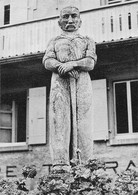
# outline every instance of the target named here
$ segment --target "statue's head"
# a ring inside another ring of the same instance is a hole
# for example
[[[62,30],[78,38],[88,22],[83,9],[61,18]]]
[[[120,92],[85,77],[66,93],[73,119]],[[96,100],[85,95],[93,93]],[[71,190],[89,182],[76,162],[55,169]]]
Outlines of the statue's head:
[[[82,20],[81,22],[80,16],[79,9],[75,7],[69,6],[70,7],[66,7],[61,10],[60,15],[59,22],[58,20],[59,25],[63,31],[72,32],[76,31],[80,28],[81,24]]]

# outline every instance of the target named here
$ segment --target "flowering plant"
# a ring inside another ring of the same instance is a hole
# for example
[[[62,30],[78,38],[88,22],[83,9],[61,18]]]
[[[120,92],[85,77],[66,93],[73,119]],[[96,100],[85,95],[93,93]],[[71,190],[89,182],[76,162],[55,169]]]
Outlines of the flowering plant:
[[[4,179],[1,179],[0,182],[0,194],[3,195],[26,195],[28,194],[33,195],[37,195],[35,194],[37,193],[33,194],[28,191],[30,190],[26,188],[26,179],[29,178],[34,178],[36,175],[37,174],[36,169],[34,165],[30,165],[32,166],[24,166],[22,170],[22,172],[23,178],[7,179],[8,178]]]
[[[137,170],[130,169],[126,171],[124,171],[119,175],[118,176],[115,181],[113,192],[113,194],[120,195],[138,195],[138,172],[135,171]]]
[[[109,178],[105,171],[105,163],[96,159],[92,160],[90,160],[85,164],[78,164],[78,161],[73,160],[73,165],[70,170],[69,172],[60,169],[60,171],[57,170],[52,172],[49,176],[41,178],[39,185],[39,189],[42,193],[43,194],[54,194],[80,194],[84,195],[89,193],[93,194],[102,193],[100,194],[111,192],[111,178]]]
[[[33,179],[37,173],[35,167],[36,166],[24,166],[22,170],[23,178],[7,179],[0,179],[0,195],[138,195],[138,172],[135,170],[129,169],[131,170],[124,171],[120,174],[114,179],[107,174],[106,169],[105,163],[97,159],[89,160],[85,163],[82,163],[77,159],[71,161],[71,166],[64,166],[56,168],[53,168],[50,174],[46,176],[40,178],[37,185],[34,190],[29,190],[26,186],[26,182],[27,178]]]

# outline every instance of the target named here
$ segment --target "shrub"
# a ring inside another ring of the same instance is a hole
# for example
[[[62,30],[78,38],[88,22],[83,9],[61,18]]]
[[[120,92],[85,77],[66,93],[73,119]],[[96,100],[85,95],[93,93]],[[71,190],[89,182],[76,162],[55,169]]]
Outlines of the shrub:
[[[39,188],[43,195],[52,194],[83,194],[81,195],[90,194],[101,195],[112,192],[111,191],[111,179],[107,174],[105,170],[105,163],[102,162],[96,159],[92,160],[90,160],[85,164],[80,164],[73,162],[69,172],[66,172],[65,168],[57,170],[53,170],[50,175],[44,177],[40,179]]]
[[[124,171],[116,178],[114,186],[113,193],[117,195],[138,195],[138,172],[134,171],[136,170],[128,169],[130,170]]]
[[[36,170],[35,166],[23,166],[22,173],[23,177],[18,179],[0,179],[0,195],[138,195],[138,173],[134,170],[130,170],[124,171],[120,174],[114,179],[109,176],[106,171],[105,163],[97,159],[93,159],[84,164],[80,163],[80,161],[76,160],[71,160],[71,167],[67,166],[57,167],[59,168],[53,168],[50,174],[46,176],[39,178],[38,184],[34,190],[29,190],[26,184],[28,178],[33,179],[36,175]]]

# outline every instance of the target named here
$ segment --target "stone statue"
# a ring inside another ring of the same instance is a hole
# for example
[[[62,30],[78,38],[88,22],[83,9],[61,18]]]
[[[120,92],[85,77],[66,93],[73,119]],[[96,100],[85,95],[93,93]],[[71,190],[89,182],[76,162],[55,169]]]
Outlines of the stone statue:
[[[88,71],[94,70],[93,69],[97,59],[95,51],[95,44],[93,40],[86,36],[82,36],[78,34],[78,30],[81,25],[81,22],[79,10],[75,7],[68,6],[62,9],[60,15],[58,23],[62,30],[62,34],[52,39],[49,43],[45,54],[43,58],[43,63],[46,69],[52,71],[51,85],[50,96],[50,109],[49,113],[50,123],[50,136],[51,140],[50,143],[53,159],[53,165],[69,165],[69,160],[76,157],[77,153],[77,149],[81,149],[81,156],[82,160],[87,160],[88,158],[92,158],[93,149],[92,130],[91,121],[92,123],[92,91],[91,80]]]

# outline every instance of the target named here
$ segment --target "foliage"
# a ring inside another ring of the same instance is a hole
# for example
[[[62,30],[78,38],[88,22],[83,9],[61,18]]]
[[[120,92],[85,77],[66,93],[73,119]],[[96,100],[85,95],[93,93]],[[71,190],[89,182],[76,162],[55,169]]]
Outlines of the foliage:
[[[111,179],[107,174],[105,170],[105,163],[102,162],[96,159],[92,160],[90,160],[85,164],[78,164],[78,162],[73,161],[73,165],[69,172],[67,172],[63,169],[58,171],[58,170],[52,172],[49,176],[41,178],[39,185],[39,189],[44,195],[53,193],[56,194],[80,194],[84,195],[89,193],[90,194],[100,195],[111,192]]]
[[[32,166],[24,166],[22,170],[22,174],[24,177],[25,178],[34,178],[35,177],[37,173],[35,165],[30,165]]]
[[[124,171],[116,178],[114,186],[113,193],[117,195],[138,195],[138,172],[137,172],[134,170],[128,169],[130,170]]]
[[[105,163],[97,159],[93,159],[88,161],[87,163],[83,164],[78,160],[71,160],[71,167],[65,165],[65,166],[58,167],[53,168],[51,172],[48,176],[44,176],[39,179],[38,184],[34,190],[29,190],[26,184],[28,178],[33,180],[37,173],[35,166],[23,166],[22,172],[23,178],[11,179],[13,180],[7,179],[0,179],[0,195],[138,195],[138,173],[134,170],[130,170],[124,171],[120,174],[114,179],[107,174],[106,169]]]
[[[24,192],[22,187],[22,190],[19,189],[17,184],[16,183],[17,181],[12,179],[12,181],[8,179],[1,179],[0,182],[0,194],[3,195],[26,195],[25,190]]]
[[[30,165],[32,166],[24,166],[22,170],[22,172],[23,178],[11,179],[1,179],[0,182],[0,194],[3,195],[28,195],[26,194],[31,195],[37,195],[37,190],[34,190],[34,192],[29,192],[29,189],[26,188],[26,179],[29,178],[34,178],[36,175],[37,174],[36,169],[34,165]]]

